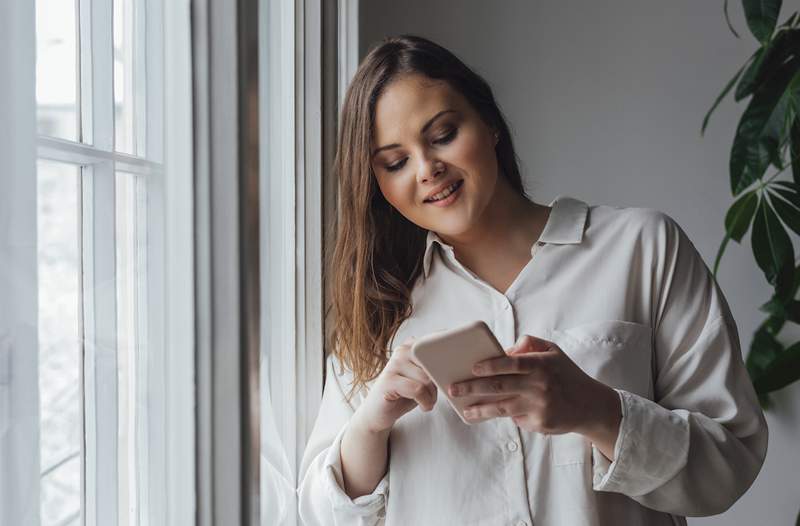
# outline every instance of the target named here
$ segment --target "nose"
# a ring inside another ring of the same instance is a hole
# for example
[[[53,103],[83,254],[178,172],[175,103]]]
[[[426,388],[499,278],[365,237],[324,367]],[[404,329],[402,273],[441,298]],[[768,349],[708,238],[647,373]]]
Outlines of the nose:
[[[423,183],[432,181],[444,172],[445,168],[445,163],[433,156],[423,154],[420,158],[419,168],[417,172],[417,177],[418,183]]]

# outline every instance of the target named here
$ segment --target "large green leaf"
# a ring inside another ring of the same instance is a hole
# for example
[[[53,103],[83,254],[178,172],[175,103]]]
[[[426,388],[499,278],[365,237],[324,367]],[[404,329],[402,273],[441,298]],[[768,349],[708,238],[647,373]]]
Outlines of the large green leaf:
[[[780,111],[786,111],[782,101],[793,75],[800,67],[800,57],[794,57],[779,68],[753,95],[738,124],[730,156],[730,180],[733,196],[737,195],[755,181],[762,177],[770,161],[770,156],[761,139],[765,136],[775,136],[775,122],[785,117]]]
[[[769,301],[760,306],[759,310],[770,314],[770,318],[763,324],[767,331],[776,336],[783,326],[785,319],[800,324],[800,301],[794,299],[800,286],[800,266],[796,266],[793,275],[793,281],[791,292],[787,298],[782,298],[774,294]]]
[[[788,120],[790,113],[791,93],[787,86],[787,90],[781,96],[763,130],[761,140],[762,145],[767,152],[770,163],[774,165],[778,170],[783,170],[782,154],[781,149],[787,142],[789,133]],[[800,58],[797,63],[800,68]]]
[[[752,58],[754,59],[750,66],[743,75],[734,93],[734,100],[737,102],[750,95],[773,73],[785,62],[791,57],[800,53],[800,29],[786,29],[779,31],[771,41],[765,46],[758,49]]]
[[[795,233],[800,234],[800,210],[791,204],[779,197],[776,193],[770,192],[770,201],[781,220],[792,229]]]
[[[768,313],[772,316],[800,324],[800,301],[795,300],[793,299],[787,302],[782,301],[780,298],[774,297],[768,302],[759,307],[759,309]],[[777,334],[777,331],[770,330],[773,334]]]
[[[782,3],[782,0],[743,0],[743,6],[746,18],[747,24],[751,32],[758,41],[764,43],[770,38],[775,28]]]
[[[741,239],[748,229],[752,220],[759,201],[759,196],[756,189],[746,193],[733,203],[726,214],[724,224],[729,237],[737,242],[741,242]]]
[[[751,234],[752,249],[757,263],[764,273],[768,282],[773,285],[778,296],[785,299],[791,294],[794,270],[794,250],[790,239],[778,217],[766,199],[761,199],[756,211]]]
[[[800,342],[798,342],[776,355],[772,359],[762,370],[758,377],[753,383],[757,392],[766,393],[780,389],[791,383],[800,379]]]

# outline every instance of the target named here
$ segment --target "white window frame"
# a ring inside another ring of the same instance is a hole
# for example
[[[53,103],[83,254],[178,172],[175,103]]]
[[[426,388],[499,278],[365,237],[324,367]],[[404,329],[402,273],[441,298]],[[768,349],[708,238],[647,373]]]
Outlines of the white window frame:
[[[357,65],[357,0],[284,0],[219,3],[208,0],[193,0],[195,86],[197,290],[198,466],[198,524],[261,524],[259,494],[260,380],[269,381],[272,407],[285,452],[296,474],[318,411],[324,381],[322,259],[323,228],[335,214],[335,197],[322,175],[333,159],[339,92]],[[257,6],[261,7],[257,32],[261,86],[252,83],[253,27],[240,19],[254,14]],[[258,329],[266,331],[262,343],[266,346],[269,378],[259,378]],[[277,176],[253,179],[251,145],[260,144],[260,172]],[[263,128],[254,129],[250,111],[256,108]],[[257,196],[238,194],[243,186],[259,189]],[[252,237],[254,221],[265,229],[262,236]],[[266,296],[253,303],[252,291],[266,291]],[[252,272],[260,253],[263,273]],[[341,50],[340,33],[348,48]],[[254,208],[262,217],[253,221]]]
[[[103,0],[79,0],[78,4],[81,143],[38,135],[38,158],[80,166],[82,183],[84,303],[84,463],[82,515],[86,526],[116,524],[118,519],[117,434],[118,430],[116,297],[115,182],[118,170],[144,177],[146,187],[140,227],[147,233],[143,286],[136,295],[147,304],[141,324],[145,328],[145,354],[136,358],[144,367],[144,374],[135,378],[138,399],[129,402],[147,413],[131,431],[140,461],[135,475],[139,525],[187,524],[194,519],[194,473],[193,282],[191,122],[190,20],[189,1],[142,0],[134,10],[135,24],[137,89],[146,94],[136,100],[134,144],[143,147],[146,157],[114,151],[114,124],[112,2]],[[170,29],[171,39],[163,40],[164,27]],[[163,159],[165,139],[170,156]],[[165,120],[164,96],[169,102]]]
[[[304,450],[318,413],[324,379],[324,294],[321,281],[324,226],[336,219],[335,192],[329,172],[335,151],[336,125],[345,90],[358,65],[358,0],[338,0],[334,16],[326,17],[322,0],[300,0],[295,10],[287,9],[266,17],[262,24],[262,49],[281,50],[270,57],[260,56],[261,68],[270,84],[262,87],[261,123],[267,124],[261,134],[262,172],[282,175],[268,178],[262,197],[262,214],[269,230],[264,253],[269,255],[269,266],[265,268],[265,290],[270,291],[265,322],[269,335],[268,349],[281,351],[268,354],[270,395],[278,429],[295,473],[299,470]],[[336,78],[322,79],[325,74],[321,51],[332,43],[339,46],[336,55]],[[324,92],[326,85],[337,93],[335,110]],[[336,29],[336,37],[324,41],[323,25],[327,23],[326,34]]]

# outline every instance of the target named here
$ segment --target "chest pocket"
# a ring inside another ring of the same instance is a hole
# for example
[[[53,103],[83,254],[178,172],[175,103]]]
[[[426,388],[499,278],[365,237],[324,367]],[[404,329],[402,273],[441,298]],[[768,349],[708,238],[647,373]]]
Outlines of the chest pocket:
[[[621,320],[600,320],[561,329],[552,329],[544,337],[558,345],[584,372],[612,388],[619,388],[652,399],[652,328],[647,325]],[[567,433],[559,435],[548,435],[551,442],[551,458],[553,465],[564,465],[585,463],[591,460],[591,447],[589,441],[582,435],[575,433]]]

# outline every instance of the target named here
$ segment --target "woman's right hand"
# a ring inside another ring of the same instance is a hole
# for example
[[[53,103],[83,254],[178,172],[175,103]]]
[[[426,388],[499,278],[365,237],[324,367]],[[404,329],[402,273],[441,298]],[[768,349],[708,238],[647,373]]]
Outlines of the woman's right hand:
[[[353,416],[368,431],[378,433],[390,430],[398,419],[418,405],[426,412],[432,410],[437,400],[437,388],[425,371],[419,366],[411,353],[411,347],[414,341],[412,336],[393,351],[385,367],[373,383],[366,397]]]

